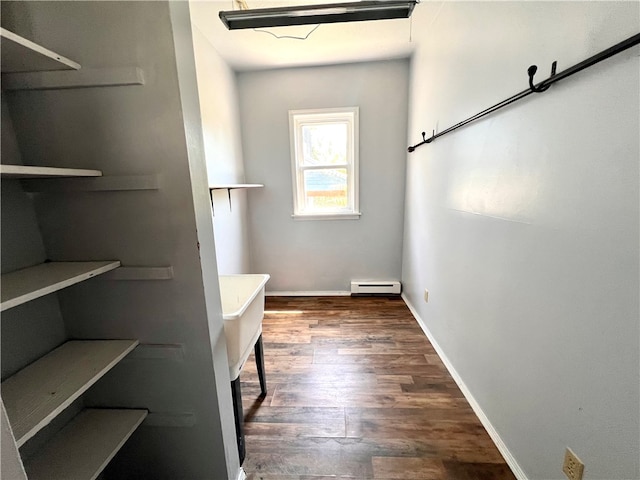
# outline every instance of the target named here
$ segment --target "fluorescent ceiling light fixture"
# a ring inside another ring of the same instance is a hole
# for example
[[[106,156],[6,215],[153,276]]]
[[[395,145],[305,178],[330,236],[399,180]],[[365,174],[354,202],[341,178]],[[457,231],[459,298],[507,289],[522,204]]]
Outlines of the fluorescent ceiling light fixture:
[[[306,5],[242,10],[224,11],[219,12],[219,17],[229,30],[238,29],[273,27],[297,25],[346,22],[409,18],[418,0],[374,0],[357,2],[314,5]]]

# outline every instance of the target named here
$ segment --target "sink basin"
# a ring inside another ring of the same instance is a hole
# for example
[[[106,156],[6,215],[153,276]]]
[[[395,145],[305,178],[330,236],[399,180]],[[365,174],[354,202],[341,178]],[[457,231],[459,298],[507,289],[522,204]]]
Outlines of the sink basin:
[[[262,321],[264,313],[265,284],[271,276],[267,274],[239,274],[237,275],[220,275],[219,280],[225,333],[226,337],[230,377],[232,381],[238,378],[240,372],[262,332]]]

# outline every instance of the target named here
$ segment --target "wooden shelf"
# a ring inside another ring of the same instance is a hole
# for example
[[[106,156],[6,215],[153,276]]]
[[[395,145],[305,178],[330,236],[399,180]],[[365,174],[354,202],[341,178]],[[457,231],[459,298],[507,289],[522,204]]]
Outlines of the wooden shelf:
[[[29,480],[92,480],[96,478],[148,414],[146,410],[96,409],[85,409],[67,425],[40,451],[24,463]]]
[[[84,410],[66,426],[40,451],[26,461],[25,466],[29,480],[93,480],[98,476],[147,415],[147,410],[119,410],[91,408]]]
[[[81,68],[79,64],[8,30],[0,27],[1,49],[1,70],[3,73],[60,70],[77,70]]]
[[[0,312],[86,280],[119,267],[120,261],[103,261],[101,262],[50,262],[8,273],[1,275],[1,295]]]
[[[21,446],[60,413],[137,346],[138,340],[89,340],[85,341],[69,341],[10,377],[1,384],[2,395],[9,421],[16,439],[17,446]]]
[[[210,190],[226,190],[239,189],[258,188],[265,186],[262,184],[215,184],[210,186]]]
[[[62,177],[97,177],[102,176],[102,172],[98,170],[48,167],[17,165],[0,165],[0,176],[3,178],[39,178]]]

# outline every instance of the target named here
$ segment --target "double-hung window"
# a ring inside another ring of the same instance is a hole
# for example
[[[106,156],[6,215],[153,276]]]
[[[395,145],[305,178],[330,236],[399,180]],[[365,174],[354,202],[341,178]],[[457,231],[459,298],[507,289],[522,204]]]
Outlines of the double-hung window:
[[[358,107],[289,111],[291,146],[294,208],[294,218],[318,219],[336,219],[359,218],[358,193]]]

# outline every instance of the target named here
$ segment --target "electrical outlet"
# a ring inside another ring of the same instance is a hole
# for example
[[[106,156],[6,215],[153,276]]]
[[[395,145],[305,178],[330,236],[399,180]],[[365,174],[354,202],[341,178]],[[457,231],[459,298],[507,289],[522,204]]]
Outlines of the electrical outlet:
[[[565,474],[569,480],[582,480],[583,476],[584,469],[584,465],[582,462],[571,449],[567,447],[565,454],[563,466],[562,470]]]
[[[428,289],[425,289],[424,294],[424,299],[427,304],[429,300],[429,293]]]

